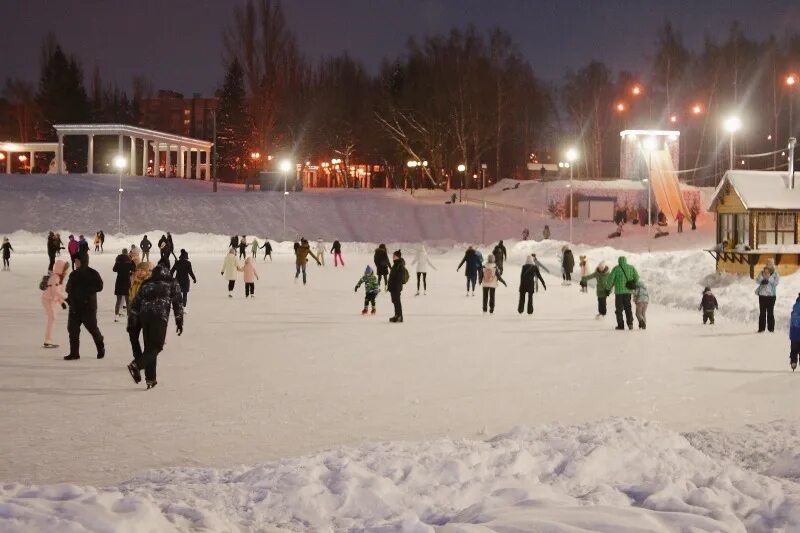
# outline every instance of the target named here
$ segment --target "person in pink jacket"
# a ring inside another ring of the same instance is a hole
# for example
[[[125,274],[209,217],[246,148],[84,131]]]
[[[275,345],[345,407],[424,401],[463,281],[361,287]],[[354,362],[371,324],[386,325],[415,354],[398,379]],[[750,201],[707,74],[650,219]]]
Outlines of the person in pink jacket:
[[[69,265],[66,260],[59,260],[54,263],[53,271],[50,273],[46,288],[42,293],[41,301],[45,311],[47,319],[44,346],[46,348],[57,348],[59,345],[52,343],[52,335],[55,322],[55,316],[58,306],[66,310],[66,305],[63,291],[65,279]]]
[[[245,261],[244,267],[242,268],[245,286],[245,297],[254,297],[254,291],[255,281],[259,279],[254,263],[251,257],[248,257]]]

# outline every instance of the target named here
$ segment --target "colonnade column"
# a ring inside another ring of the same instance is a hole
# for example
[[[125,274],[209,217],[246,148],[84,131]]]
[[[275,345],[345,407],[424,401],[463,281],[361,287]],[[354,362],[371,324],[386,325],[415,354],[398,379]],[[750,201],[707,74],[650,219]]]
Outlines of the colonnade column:
[[[166,150],[166,154],[165,173],[165,177],[169,178],[170,177],[171,167],[171,146],[167,143]]]
[[[88,147],[87,170],[87,175],[94,175],[94,166],[93,168],[94,161],[94,135],[89,133],[88,138]]]
[[[205,157],[206,161],[205,165],[206,169],[205,177],[206,181],[211,179],[211,153],[210,149],[206,149],[205,152]]]
[[[148,160],[148,140],[143,137],[143,147],[142,168],[141,166],[142,171],[141,176],[147,176]]]
[[[176,152],[178,160],[177,163],[177,178],[184,178],[185,176],[184,150],[184,147],[178,144]]]
[[[200,179],[201,177],[200,167],[201,163],[201,154],[200,150],[195,150],[196,161],[195,170],[195,179]]]
[[[64,157],[63,142],[63,134],[58,134],[58,146],[56,156],[56,167],[57,174],[63,174],[64,172],[63,155]],[[10,159],[9,160],[7,169],[9,174],[11,166]]]
[[[160,177],[160,150],[159,143],[156,139],[153,142],[153,150],[154,154],[153,159],[153,177]]]
[[[33,174],[33,171],[35,159],[35,151],[31,151],[29,154],[29,174]]]
[[[131,141],[130,150],[130,156],[129,167],[131,176],[136,176],[136,139],[134,136],[130,136],[130,143]]]

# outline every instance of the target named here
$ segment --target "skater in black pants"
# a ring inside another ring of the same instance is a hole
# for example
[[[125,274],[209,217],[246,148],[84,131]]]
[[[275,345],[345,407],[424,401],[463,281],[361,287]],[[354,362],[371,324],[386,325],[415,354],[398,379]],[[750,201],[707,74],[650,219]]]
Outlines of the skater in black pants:
[[[136,266],[128,255],[127,249],[122,249],[121,253],[116,257],[113,269],[116,274],[115,288],[114,293],[116,297],[115,310],[115,323],[121,315],[120,310],[124,301],[126,310],[129,306],[130,302],[128,297],[131,283],[131,277],[135,270]]]
[[[156,367],[158,354],[163,350],[171,307],[174,312],[177,336],[183,333],[183,311],[180,288],[170,275],[168,269],[162,265],[157,265],[153,270],[150,278],[143,285],[131,304],[128,321],[128,330],[135,360],[127,366],[132,378],[137,385],[141,380],[141,370],[144,369],[147,389],[155,387],[157,383]],[[144,349],[142,350],[138,340],[140,332],[144,342]]]
[[[173,266],[171,270],[171,273],[175,278],[180,288],[182,296],[182,307],[185,308],[188,300],[188,293],[190,289],[190,278],[193,283],[196,283],[196,278],[193,272],[191,263],[188,257],[188,253],[185,249],[181,249],[179,259]]]
[[[526,260],[526,264],[522,267],[520,279],[519,294],[518,313],[522,314],[525,308],[526,294],[527,296],[527,314],[533,314],[533,294],[536,290],[537,282],[537,278],[540,282],[546,291],[546,285],[536,264],[533,256],[529,255]]]
[[[244,237],[243,235],[241,239],[239,242],[239,257],[240,259],[244,259],[246,258],[247,246],[248,246],[245,235]]]
[[[152,247],[152,243],[148,238],[145,234],[140,244],[140,248],[142,253],[141,262],[150,262],[149,254]]]
[[[52,272],[55,261],[55,258],[58,253],[60,249],[60,245],[54,233],[50,232],[47,239],[47,251],[49,259],[48,272]]]
[[[267,240],[261,248],[265,250],[264,255],[264,260],[265,262],[267,258],[269,255],[270,261],[272,261],[272,257],[271,255],[272,249],[271,245],[268,240]]]
[[[68,322],[67,328],[69,333],[70,353],[63,358],[67,360],[75,360],[80,359],[80,328],[82,324],[92,336],[97,350],[97,358],[101,359],[105,356],[104,339],[97,325],[97,293],[103,290],[103,282],[98,272],[88,266],[88,254],[78,254],[75,260],[76,270],[71,273],[66,286],[67,300],[69,305]]]
[[[386,289],[388,290],[388,277],[390,268],[392,264],[389,259],[385,243],[381,243],[374,253],[374,262],[378,279],[379,286],[382,279],[384,281]]]
[[[498,281],[507,287],[507,283],[503,280],[498,268],[496,266],[494,254],[487,255],[487,262],[483,269],[483,312],[486,313],[488,304],[488,312],[492,315],[495,305],[495,294]]]
[[[779,276],[775,268],[774,260],[768,259],[764,268],[756,279],[759,285],[756,290],[759,300],[759,317],[758,332],[760,333],[765,331],[774,332],[775,325],[774,312],[774,308],[776,301],[776,296],[777,286],[779,282]]]
[[[403,316],[401,296],[404,283],[407,281],[407,272],[405,266],[405,262],[402,257],[401,250],[396,250],[393,254],[393,263],[390,271],[388,275],[387,284],[388,290],[391,295],[391,299],[394,306],[394,316],[390,318],[390,322],[395,323],[403,323]]]
[[[2,246],[0,246],[2,250],[3,270],[10,270],[10,260],[11,252],[14,250],[10,243],[8,238],[4,238],[3,241]]]
[[[624,330],[626,322],[629,330],[633,328],[633,314],[631,304],[631,298],[639,280],[639,275],[635,268],[627,263],[627,259],[623,256],[618,258],[618,265],[614,267],[609,275],[605,285],[609,292],[613,289],[615,293],[615,312],[617,323],[616,330]],[[624,314],[625,322],[623,322],[623,315]]]

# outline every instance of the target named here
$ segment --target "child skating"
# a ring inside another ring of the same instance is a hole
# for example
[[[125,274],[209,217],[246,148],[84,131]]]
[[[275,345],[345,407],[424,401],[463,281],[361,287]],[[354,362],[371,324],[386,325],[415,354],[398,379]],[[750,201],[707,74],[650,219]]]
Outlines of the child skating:
[[[714,325],[715,321],[715,312],[718,308],[718,303],[710,288],[711,287],[705,287],[703,293],[699,309],[702,311],[703,324],[710,322],[710,325]]]
[[[362,310],[362,315],[366,315],[368,312],[368,307],[371,306],[371,314],[376,314],[376,298],[380,290],[379,282],[371,267],[367,266],[363,275],[360,279],[355,287],[355,292],[358,292],[359,287],[364,283],[365,289],[364,306]]]
[[[493,314],[495,303],[495,294],[498,281],[507,287],[506,283],[501,276],[495,264],[495,258],[493,254],[487,255],[487,262],[483,269],[483,309],[484,315],[487,311],[487,303],[488,305],[488,313]]]
[[[580,292],[584,293],[588,293],[588,283],[585,279],[588,275],[589,266],[588,265],[587,256],[581,255],[579,258],[579,263],[581,279],[580,284]]]
[[[245,298],[254,298],[255,281],[259,279],[258,274],[255,268],[255,264],[252,258],[248,257],[245,261],[245,263],[242,269],[243,273],[245,289]]]
[[[645,285],[640,278],[636,283],[636,287],[633,294],[633,300],[635,304],[635,312],[639,329],[646,330],[646,314],[649,301],[649,294]]]

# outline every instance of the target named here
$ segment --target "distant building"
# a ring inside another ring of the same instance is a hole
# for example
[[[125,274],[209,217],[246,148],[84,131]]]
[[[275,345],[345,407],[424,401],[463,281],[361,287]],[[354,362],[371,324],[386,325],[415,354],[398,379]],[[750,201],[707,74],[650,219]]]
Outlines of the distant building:
[[[168,90],[159,90],[155,97],[143,99],[140,104],[141,116],[139,125],[145,128],[171,133],[177,135],[199,139],[211,140],[213,135],[212,112],[216,110],[218,103],[218,98],[205,98],[196,93],[190,98],[186,98],[180,93]]]

